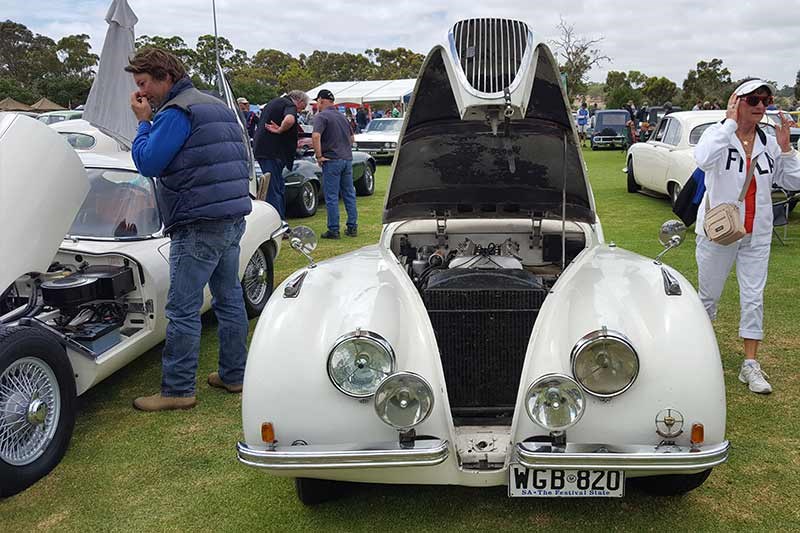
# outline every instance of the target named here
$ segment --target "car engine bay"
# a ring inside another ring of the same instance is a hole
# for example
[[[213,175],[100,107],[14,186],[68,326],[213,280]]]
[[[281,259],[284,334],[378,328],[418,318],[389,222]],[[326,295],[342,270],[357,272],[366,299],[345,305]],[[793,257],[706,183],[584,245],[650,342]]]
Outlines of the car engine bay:
[[[92,257],[60,253],[46,272],[26,275],[20,278],[0,296],[0,323],[9,324],[16,320],[20,325],[31,326],[57,336],[61,343],[93,359],[120,343],[127,337],[144,328],[146,321],[142,315],[147,313],[146,304],[142,302],[136,278],[140,276],[138,268],[132,265],[129,259],[115,256]],[[70,257],[74,261],[66,262],[62,256]]]
[[[426,308],[435,333],[446,383],[455,426],[506,426],[511,424],[525,355],[533,327],[543,303],[562,271],[562,233],[543,233],[539,230],[520,233],[452,233],[440,231],[434,233],[396,232],[392,239],[392,250],[414,283]],[[586,236],[573,228],[563,235],[566,267],[586,246]]]

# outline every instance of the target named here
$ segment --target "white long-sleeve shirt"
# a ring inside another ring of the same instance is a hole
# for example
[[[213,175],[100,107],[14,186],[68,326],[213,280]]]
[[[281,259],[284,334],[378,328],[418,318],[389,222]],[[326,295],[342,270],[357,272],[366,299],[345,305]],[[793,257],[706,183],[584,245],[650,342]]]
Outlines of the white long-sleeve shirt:
[[[697,234],[705,235],[703,227],[707,198],[712,208],[723,203],[738,203],[743,224],[745,213],[745,201],[737,202],[745,182],[747,168],[745,151],[735,132],[738,126],[735,121],[727,119],[707,128],[694,148],[694,156],[698,166],[705,172],[705,181],[706,191],[698,210],[696,229]],[[762,142],[761,135],[756,134],[754,140],[754,145],[751,157],[751,163],[756,165],[753,177],[756,182],[756,197],[751,244],[762,244],[771,240],[773,217],[771,192],[773,183],[790,190],[800,190],[800,161],[794,148],[784,154],[773,135],[763,134],[767,144]]]

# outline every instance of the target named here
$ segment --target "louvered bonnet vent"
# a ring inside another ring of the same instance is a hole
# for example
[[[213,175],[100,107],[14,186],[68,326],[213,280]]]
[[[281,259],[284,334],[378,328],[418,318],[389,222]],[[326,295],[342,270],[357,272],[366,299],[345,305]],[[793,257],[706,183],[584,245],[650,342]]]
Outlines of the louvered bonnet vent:
[[[533,34],[525,23],[508,19],[476,18],[457,22],[450,31],[449,38],[453,56],[457,59],[469,85],[476,91],[484,95],[494,97],[502,95],[505,88],[513,88],[523,65],[526,54],[532,53],[533,43]]]

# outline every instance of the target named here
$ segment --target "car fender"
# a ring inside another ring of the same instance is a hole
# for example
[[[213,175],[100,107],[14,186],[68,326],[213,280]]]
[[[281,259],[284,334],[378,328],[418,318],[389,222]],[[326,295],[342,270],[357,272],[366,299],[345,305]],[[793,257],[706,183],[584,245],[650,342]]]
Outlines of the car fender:
[[[245,374],[242,411],[245,440],[249,445],[262,446],[260,429],[263,422],[273,422],[277,439],[287,444],[300,440],[310,444],[383,441],[397,439],[397,432],[375,416],[372,397],[362,400],[347,396],[334,387],[327,374],[327,358],[336,340],[358,328],[379,334],[390,343],[396,355],[396,369],[417,372],[432,386],[435,398],[433,411],[429,418],[417,427],[417,433],[445,437],[451,424],[434,334],[425,309],[411,280],[391,252],[374,245],[320,263],[314,268],[296,272],[277,288],[260,317],[251,342]],[[296,297],[285,297],[284,288],[302,275],[304,279]],[[291,376],[291,386],[276,381]]]
[[[605,327],[623,334],[632,342],[640,361],[639,375],[627,391],[606,401],[586,393],[586,411],[578,423],[567,431],[569,442],[593,442],[597,435],[603,435],[612,444],[649,443],[658,444],[662,439],[655,432],[655,419],[660,410],[667,408],[678,409],[685,417],[684,433],[677,442],[688,446],[691,423],[698,422],[704,424],[706,443],[721,443],[725,434],[725,390],[720,355],[712,325],[698,296],[689,281],[674,269],[616,247],[602,245],[587,249],[568,267],[544,302],[533,330],[520,385],[514,432],[517,440],[549,433],[531,421],[523,407],[527,389],[534,380],[545,374],[558,373],[572,377],[571,352],[578,341],[587,334]],[[666,295],[662,268],[679,282],[682,295]]]

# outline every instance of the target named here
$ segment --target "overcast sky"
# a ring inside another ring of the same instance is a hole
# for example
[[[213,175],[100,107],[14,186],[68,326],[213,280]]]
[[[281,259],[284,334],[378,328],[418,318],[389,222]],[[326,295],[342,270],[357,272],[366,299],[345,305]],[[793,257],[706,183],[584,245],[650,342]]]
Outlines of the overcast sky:
[[[548,42],[558,37],[559,16],[574,26],[576,34],[588,38],[602,38],[598,48],[613,60],[591,71],[590,80],[603,82],[608,70],[638,70],[650,76],[667,76],[680,86],[688,71],[696,66],[697,61],[721,58],[735,80],[747,76],[762,76],[783,85],[793,85],[800,66],[800,0],[784,0],[780,2],[685,0],[634,3],[614,0],[564,0],[552,3],[517,0],[411,0],[379,1],[307,0],[302,1],[216,0],[218,33],[251,55],[261,48],[280,49],[295,56],[316,50],[360,52],[373,47],[387,48],[406,47],[425,55],[432,45],[443,40],[449,27],[458,19],[488,16],[518,18],[528,23],[538,41]],[[77,33],[89,33],[94,52],[99,54],[106,29],[104,17],[111,0],[0,0],[0,19],[10,19],[54,39]],[[139,19],[135,35],[179,35],[193,48],[199,35],[213,33],[212,0],[127,0]]]

